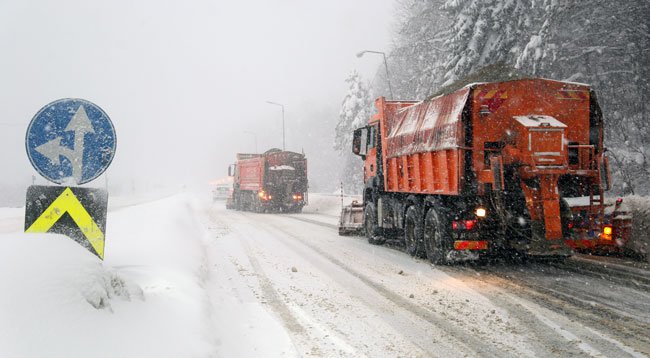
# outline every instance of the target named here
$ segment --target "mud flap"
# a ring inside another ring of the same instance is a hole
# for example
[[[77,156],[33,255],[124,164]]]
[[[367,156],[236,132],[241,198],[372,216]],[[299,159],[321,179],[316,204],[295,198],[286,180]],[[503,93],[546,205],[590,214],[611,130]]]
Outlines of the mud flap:
[[[543,221],[531,221],[531,229],[532,235],[530,243],[527,248],[526,253],[530,256],[536,256],[540,257],[549,256],[571,256],[572,252],[571,248],[567,246],[562,238],[552,240],[546,239],[545,224]]]

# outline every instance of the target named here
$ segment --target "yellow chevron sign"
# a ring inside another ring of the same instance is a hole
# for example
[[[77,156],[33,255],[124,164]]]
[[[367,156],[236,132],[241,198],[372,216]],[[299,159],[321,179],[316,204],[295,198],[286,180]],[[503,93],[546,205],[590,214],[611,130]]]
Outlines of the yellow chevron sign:
[[[107,194],[104,190],[98,189],[40,186],[32,186],[28,188],[25,221],[25,233],[58,233],[66,235],[79,243],[101,259],[104,257],[106,210],[107,206]]]

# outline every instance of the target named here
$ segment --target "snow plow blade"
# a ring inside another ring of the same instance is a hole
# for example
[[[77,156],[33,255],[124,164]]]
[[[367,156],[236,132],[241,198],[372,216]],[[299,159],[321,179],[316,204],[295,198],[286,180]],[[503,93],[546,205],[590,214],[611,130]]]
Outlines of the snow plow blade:
[[[343,207],[341,212],[339,226],[339,235],[343,236],[352,235],[358,235],[362,234],[363,230],[363,212],[364,208],[362,203],[360,203],[355,200],[349,205]]]

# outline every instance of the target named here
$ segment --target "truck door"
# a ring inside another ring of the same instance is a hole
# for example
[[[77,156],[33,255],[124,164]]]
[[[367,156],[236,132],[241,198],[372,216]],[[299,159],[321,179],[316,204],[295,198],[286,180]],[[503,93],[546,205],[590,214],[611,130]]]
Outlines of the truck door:
[[[366,159],[364,165],[364,181],[369,178],[376,177],[379,171],[378,164],[379,166],[378,155],[378,124],[368,126],[368,139],[367,154]]]
[[[376,124],[357,129],[354,131],[353,142],[353,153],[360,156],[364,161],[364,184],[370,178],[375,177],[379,171],[378,164],[378,159],[381,160],[378,156],[378,125]]]

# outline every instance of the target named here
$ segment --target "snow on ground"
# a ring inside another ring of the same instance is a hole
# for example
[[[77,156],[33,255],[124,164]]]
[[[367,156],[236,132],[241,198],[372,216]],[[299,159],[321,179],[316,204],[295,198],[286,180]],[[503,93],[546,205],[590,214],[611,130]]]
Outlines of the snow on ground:
[[[627,246],[627,248],[639,254],[645,255],[648,262],[650,262],[650,197],[631,195],[623,198],[623,204],[629,209],[632,216],[632,230],[631,239]]]
[[[0,273],[4,288],[0,303],[0,357],[183,357],[234,356],[237,350],[227,351],[232,342],[223,342],[224,338],[239,339],[237,331],[228,331],[237,316],[246,316],[250,325],[258,324],[262,329],[249,331],[261,337],[262,346],[248,345],[244,349],[262,349],[271,353],[276,345],[283,345],[277,351],[291,351],[288,338],[273,340],[283,332],[260,306],[233,302],[229,296],[215,297],[209,287],[209,271],[204,244],[206,230],[198,220],[198,204],[187,195],[178,195],[136,206],[133,199],[115,200],[119,208],[109,212],[105,258],[103,263],[75,242],[61,235],[22,233],[23,209],[0,209],[0,223],[6,224],[0,235]],[[214,331],[223,333],[220,341]]]
[[[4,291],[0,298],[0,357],[223,357],[342,356],[359,357],[491,355],[532,356],[553,352],[614,354],[619,349],[598,341],[571,320],[554,315],[533,303],[507,293],[471,275],[458,278],[391,248],[371,246],[361,237],[339,237],[334,229],[340,208],[340,197],[312,194],[303,215],[256,214],[225,210],[223,202],[210,203],[209,193],[201,201],[186,193],[161,198],[113,198],[108,218],[106,260],[102,262],[68,238],[59,235],[22,233],[22,209],[0,209],[0,273]],[[574,336],[590,343],[580,346]],[[346,204],[354,198],[344,197]]]
[[[342,205],[348,205],[354,200],[361,202],[361,196],[354,196],[346,195],[342,197],[337,194],[328,194],[310,193],[308,197],[309,201],[308,205],[304,207],[303,212],[308,213],[316,213],[321,215],[334,216],[339,217]]]
[[[328,194],[310,193],[308,197],[309,201],[308,205],[303,208],[303,213],[297,216],[304,219],[322,222],[332,225],[338,225],[342,207],[344,205],[349,205],[354,200],[361,202],[362,200],[360,196],[354,196],[346,195],[342,197],[338,194]]]
[[[64,236],[49,234],[25,234],[19,231],[0,235],[0,272],[5,289],[0,298],[0,355],[7,357],[52,357],[89,356],[96,357],[139,356],[174,357],[206,356],[214,344],[205,334],[207,298],[201,287],[200,267],[203,259],[201,245],[204,233],[193,217],[190,203],[186,197],[179,196],[129,208],[109,214],[106,247],[106,259],[103,263],[79,245]]]

